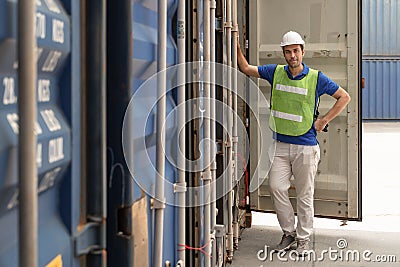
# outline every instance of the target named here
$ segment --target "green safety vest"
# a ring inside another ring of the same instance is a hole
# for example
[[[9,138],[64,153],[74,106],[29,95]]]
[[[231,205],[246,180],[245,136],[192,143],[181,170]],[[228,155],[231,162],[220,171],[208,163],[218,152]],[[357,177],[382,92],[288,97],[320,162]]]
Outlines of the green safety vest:
[[[316,89],[318,77],[318,71],[310,68],[308,74],[300,80],[291,80],[288,76],[284,68],[284,65],[277,65],[274,75],[271,96],[271,111],[269,125],[272,130],[277,133],[292,136],[299,136],[304,134],[310,130],[313,124],[314,116]]]

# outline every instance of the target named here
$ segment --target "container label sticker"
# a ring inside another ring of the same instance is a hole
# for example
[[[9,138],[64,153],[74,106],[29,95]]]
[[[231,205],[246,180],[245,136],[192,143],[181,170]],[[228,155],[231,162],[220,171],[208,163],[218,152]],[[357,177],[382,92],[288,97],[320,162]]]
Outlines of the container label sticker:
[[[53,163],[60,160],[64,159],[63,146],[64,141],[62,137],[58,137],[60,138],[53,139],[49,141],[49,163]]]
[[[62,267],[62,257],[63,256],[59,255],[53,259],[50,263],[49,263],[44,267]]]
[[[51,188],[55,185],[55,181],[57,176],[60,172],[61,171],[61,167],[58,167],[46,173],[39,185],[37,190],[39,194]]]
[[[37,168],[40,168],[42,165],[42,145],[43,144],[39,143],[37,144],[36,157]]]
[[[52,40],[57,43],[64,43],[64,22],[56,19],[53,19],[52,22]]]
[[[49,102],[50,100],[50,80],[46,79],[39,79],[38,82],[38,101],[41,102]]]
[[[177,33],[178,39],[182,39],[185,38],[185,25],[184,21],[178,21],[177,29]]]
[[[37,37],[41,39],[45,39],[46,37],[46,17],[44,14],[37,12],[36,15],[36,37]]]
[[[55,13],[59,14],[60,12],[60,10],[57,4],[52,0],[45,0],[45,2],[49,10]]]
[[[59,121],[56,117],[54,111],[51,109],[48,109],[40,111],[41,115],[47,126],[50,131],[53,132],[61,129],[61,125]]]
[[[3,80],[4,91],[3,100],[3,104],[6,105],[13,104],[17,103],[17,97],[15,93],[15,85],[14,78],[10,77],[4,77]]]
[[[51,51],[48,55],[46,59],[42,68],[42,71],[47,72],[53,72],[57,65],[62,53],[58,51]]]

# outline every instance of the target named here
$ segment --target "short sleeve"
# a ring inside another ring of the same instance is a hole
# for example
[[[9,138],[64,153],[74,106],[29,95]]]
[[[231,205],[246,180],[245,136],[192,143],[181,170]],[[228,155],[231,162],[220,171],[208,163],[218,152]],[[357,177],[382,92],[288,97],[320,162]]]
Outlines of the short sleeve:
[[[265,79],[266,80],[271,84],[272,84],[273,80],[274,73],[277,65],[275,64],[268,64],[266,65],[258,66],[258,72],[261,78]]]
[[[327,94],[332,96],[338,89],[339,87],[340,86],[324,74],[321,71],[319,74],[318,80],[317,91],[319,96],[324,95],[322,94]]]

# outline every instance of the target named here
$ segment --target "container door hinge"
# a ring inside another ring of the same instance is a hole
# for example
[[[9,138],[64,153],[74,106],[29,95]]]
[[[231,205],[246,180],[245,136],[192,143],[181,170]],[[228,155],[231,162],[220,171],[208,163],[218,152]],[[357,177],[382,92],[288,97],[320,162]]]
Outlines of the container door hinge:
[[[105,229],[106,225],[105,223],[92,222],[85,224],[83,228],[76,233],[74,240],[75,256],[79,256],[93,253],[97,252],[106,248],[106,233]]]

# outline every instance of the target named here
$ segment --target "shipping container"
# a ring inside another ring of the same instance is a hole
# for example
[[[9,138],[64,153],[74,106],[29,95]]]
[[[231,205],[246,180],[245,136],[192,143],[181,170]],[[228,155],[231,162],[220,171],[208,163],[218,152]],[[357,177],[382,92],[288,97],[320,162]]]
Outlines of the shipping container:
[[[400,59],[400,21],[399,17],[400,13],[400,2],[396,1],[375,1],[365,0],[363,3],[363,12],[362,39],[363,40],[362,47],[363,68],[362,73],[365,80],[365,87],[363,91],[362,103],[362,118],[366,120],[396,119],[400,119],[399,109],[398,88],[398,63]]]
[[[298,31],[305,40],[305,49],[304,62],[312,68],[320,70],[338,84],[349,93],[352,99],[348,106],[329,125],[328,133],[319,133],[318,137],[321,153],[321,158],[315,181],[314,203],[316,216],[341,218],[361,220],[361,191],[357,190],[361,187],[361,169],[359,164],[361,143],[361,127],[359,120],[361,113],[359,104],[360,94],[360,77],[359,73],[361,60],[359,35],[361,30],[360,17],[360,3],[356,1],[303,1],[301,6],[296,6],[296,13],[291,3],[274,0],[266,1],[250,1],[249,11],[252,15],[249,19],[249,33],[250,63],[258,65],[273,63],[285,64],[280,43],[283,33],[290,30]],[[257,134],[257,121],[255,117],[250,117],[250,131],[255,127],[250,135],[250,151],[254,151],[250,157],[251,174],[258,178],[261,186],[253,189],[250,200],[251,208],[255,210],[272,212],[273,208],[268,188],[268,177],[269,159],[266,151],[269,137],[262,134]],[[250,97],[258,106],[258,112],[263,121],[267,121],[269,116],[269,108],[256,96]],[[334,98],[323,95],[320,99],[319,110],[324,115],[334,103]],[[270,86],[267,81],[259,80],[259,86],[266,98],[270,100]],[[295,204],[295,191],[292,179],[290,194],[291,199]],[[283,23],[276,23],[290,17]],[[253,153],[258,150],[259,155]]]
[[[365,119],[377,120],[384,119],[400,119],[400,90],[399,92],[400,84],[400,60],[381,60],[378,59],[374,60],[363,60],[362,67],[363,78],[365,79],[365,86],[363,89],[362,104],[362,118]]]
[[[165,205],[164,213],[162,238],[155,236],[155,210],[150,203],[155,199],[154,192],[157,176],[154,168],[141,172],[146,157],[156,166],[156,145],[157,127],[142,127],[142,125],[156,125],[157,117],[157,109],[155,105],[150,114],[145,113],[143,108],[134,108],[135,112],[133,121],[134,129],[133,134],[134,138],[133,142],[139,142],[146,139],[146,147],[134,148],[134,158],[144,160],[135,160],[132,167],[136,170],[137,181],[145,179],[149,187],[145,188],[136,182],[133,187],[133,195],[134,203],[132,211],[134,227],[132,236],[143,237],[147,242],[135,242],[134,253],[134,266],[153,266],[153,253],[155,242],[162,242],[162,262],[170,261],[172,263],[177,262],[177,255],[178,251],[177,240],[178,227],[175,207],[169,204]],[[133,96],[132,105],[151,106],[157,103],[157,97],[156,90],[151,90],[152,94],[148,94],[147,98],[137,97],[143,89],[144,83],[157,73],[158,59],[158,36],[159,26],[158,21],[159,17],[157,1],[134,1],[133,10],[133,74]],[[176,65],[176,45],[173,30],[173,17],[176,13],[177,1],[173,0],[167,0],[166,66]],[[176,127],[174,120],[175,114],[170,111],[175,109],[176,103],[169,91],[166,96],[166,117],[170,116],[165,130],[166,134],[165,147],[167,153],[177,143],[173,133]],[[165,173],[166,181],[174,185],[177,174],[173,163],[167,160],[165,164]],[[165,195],[169,199],[175,195],[166,189]],[[173,82],[167,79],[167,86]]]
[[[361,142],[359,73],[361,60],[360,31],[361,1],[307,0],[299,6],[277,0],[160,1],[152,0],[107,1],[83,0],[35,0],[37,51],[27,51],[37,56],[37,100],[36,145],[38,180],[38,211],[19,215],[18,163],[18,137],[19,131],[18,88],[17,32],[19,20],[17,2],[0,0],[0,72],[2,100],[0,106],[0,266],[17,267],[22,256],[19,251],[18,217],[38,216],[38,229],[24,229],[37,233],[38,260],[32,266],[61,267],[66,266],[225,266],[233,261],[234,252],[240,245],[240,227],[251,227],[251,210],[272,212],[271,202],[266,183],[268,164],[265,145],[272,141],[272,134],[268,127],[270,85],[261,80],[251,80],[237,70],[237,41],[252,64],[283,63],[282,51],[279,45],[283,33],[290,29],[300,32],[306,42],[305,63],[321,70],[352,95],[352,103],[330,124],[328,132],[317,136],[321,147],[321,162],[316,180],[316,216],[356,220],[361,220]],[[335,101],[328,97],[321,99],[320,112],[325,114]],[[264,181],[258,188],[252,188],[253,182]]]
[[[37,77],[36,82],[37,116],[35,132],[37,138],[36,151],[38,178],[33,175],[29,178],[37,182],[38,206],[37,214],[38,230],[31,226],[24,231],[38,232],[38,265],[60,266],[61,262],[65,266],[77,265],[72,244],[72,238],[79,222],[80,174],[80,75],[79,66],[80,54],[79,35],[80,5],[69,1],[46,1],[36,0],[35,4],[36,10],[35,14],[37,50]],[[19,261],[18,250],[18,214],[19,208],[18,165],[24,166],[24,162],[18,162],[18,139],[21,128],[19,124],[18,95],[24,88],[19,87],[17,72],[19,67],[17,46],[18,20],[17,12],[18,8],[17,1],[0,1],[1,20],[0,25],[0,77],[1,81],[0,128],[0,230],[0,266],[18,266]],[[21,214],[22,220],[29,214]],[[76,28],[73,33],[70,28]]]
[[[363,0],[362,7],[362,55],[365,57],[372,57],[376,56],[379,57],[383,56],[388,57],[400,57],[400,2],[396,0]]]

